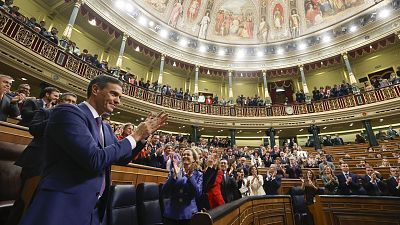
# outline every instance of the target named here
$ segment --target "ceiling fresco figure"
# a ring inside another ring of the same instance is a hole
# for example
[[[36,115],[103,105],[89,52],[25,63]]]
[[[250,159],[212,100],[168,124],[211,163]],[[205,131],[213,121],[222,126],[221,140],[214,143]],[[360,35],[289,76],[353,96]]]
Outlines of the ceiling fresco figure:
[[[145,0],[146,3],[150,5],[156,10],[161,13],[164,13],[165,9],[166,9],[169,2],[169,0]]]
[[[206,39],[207,32],[209,25],[211,21],[210,17],[209,16],[209,11],[207,11],[205,15],[203,17],[200,22],[199,34],[198,35],[199,38]]]
[[[202,4],[202,0],[192,0],[189,6],[189,8],[187,12],[187,16],[189,21],[192,22],[196,20],[198,16],[200,8]]]
[[[179,19],[181,19],[181,18],[183,14],[183,5],[182,7],[183,0],[177,0],[174,6],[170,16],[169,19],[168,24],[172,26],[172,27],[176,27]]]

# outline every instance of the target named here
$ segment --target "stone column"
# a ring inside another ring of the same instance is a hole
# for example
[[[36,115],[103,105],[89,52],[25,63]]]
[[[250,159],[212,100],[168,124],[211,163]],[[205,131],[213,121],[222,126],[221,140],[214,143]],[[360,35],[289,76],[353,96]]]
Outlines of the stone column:
[[[228,91],[229,100],[233,101],[233,83],[232,76],[232,72],[230,69],[228,72],[229,91],[229,93]]]
[[[365,129],[367,135],[368,143],[369,141],[369,146],[373,147],[375,146],[379,146],[379,145],[377,141],[376,137],[372,129],[371,121],[369,120],[363,120],[362,123]]]
[[[348,72],[350,83],[352,85],[358,84],[357,83],[357,81],[352,71],[352,70],[348,57],[347,53],[342,53],[342,55],[346,68]]]
[[[304,69],[303,65],[299,65],[298,67],[299,67],[302,83],[302,88],[304,92],[304,93],[306,96],[306,100],[307,102],[311,102],[311,96],[310,96],[308,87],[306,81],[305,76]]]
[[[163,75],[164,69],[165,59],[165,55],[163,54],[162,56],[161,54],[160,70],[160,71],[158,79],[158,84],[161,88],[163,81]]]
[[[192,131],[190,136],[191,142],[193,142],[197,143],[199,139],[198,134],[199,130],[198,132],[198,127],[196,126],[192,126]]]
[[[271,100],[268,89],[267,78],[266,79],[267,71],[265,70],[262,71],[263,77],[264,90],[264,94],[265,102],[268,104],[272,103],[271,102]]]
[[[200,66],[196,65],[195,70],[194,86],[194,93],[197,97],[199,91],[198,87],[199,71],[199,67]]]
[[[84,0],[76,0],[71,14],[69,20],[69,21],[63,33],[63,36],[61,42],[61,46],[64,48],[66,48],[69,38],[70,39],[77,16],[79,12],[79,10],[82,4],[84,4]]]
[[[275,129],[271,127],[271,129],[270,127],[267,131],[267,135],[269,135],[270,139],[270,145],[272,149],[275,145]]]
[[[119,55],[116,63],[116,67],[121,68],[122,64],[123,57],[126,45],[127,38],[129,37],[128,34],[124,33],[123,36],[122,41],[120,47]]]
[[[230,129],[230,135],[231,147],[235,145],[236,145],[236,129]]]

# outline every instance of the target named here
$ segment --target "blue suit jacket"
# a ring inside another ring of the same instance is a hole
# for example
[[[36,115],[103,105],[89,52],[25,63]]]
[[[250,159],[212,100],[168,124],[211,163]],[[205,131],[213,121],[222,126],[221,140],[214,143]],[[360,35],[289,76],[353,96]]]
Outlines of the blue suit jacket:
[[[118,141],[109,125],[103,122],[103,130],[106,148],[101,148],[98,128],[91,112],[84,103],[77,106],[65,104],[55,107],[51,114],[44,134],[45,142],[46,160],[41,182],[36,195],[30,207],[20,223],[22,225],[34,224],[47,225],[76,225],[99,224],[99,214],[101,219],[106,204],[109,184],[110,165],[114,163],[128,163],[133,154],[129,140],[125,139]],[[105,192],[99,200],[99,195],[103,180],[104,175],[107,183]]]
[[[166,182],[163,186],[162,191],[162,195],[166,198],[170,198],[165,207],[164,217],[171,219],[178,220],[184,220],[191,219],[192,215],[198,211],[196,203],[196,199],[201,196],[202,190],[203,175],[199,170],[195,170],[189,180],[186,176],[182,176],[182,169],[176,180],[172,178],[172,171],[170,174]]]

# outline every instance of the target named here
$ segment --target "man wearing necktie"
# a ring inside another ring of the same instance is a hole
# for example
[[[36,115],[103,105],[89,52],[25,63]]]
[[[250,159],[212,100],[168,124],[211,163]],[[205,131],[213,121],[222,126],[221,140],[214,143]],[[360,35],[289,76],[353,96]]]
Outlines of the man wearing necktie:
[[[138,125],[137,130],[122,140],[118,141],[109,125],[101,121],[101,114],[106,113],[111,113],[120,102],[122,94],[122,82],[110,76],[101,75],[94,78],[89,84],[87,91],[87,100],[79,105],[61,105],[55,108],[50,116],[46,130],[44,134],[46,158],[42,179],[35,197],[22,220],[21,225],[37,224],[44,225],[97,225],[102,222],[106,207],[110,181],[110,168],[112,164],[127,164],[140,149],[134,149],[137,145],[164,124],[167,119],[167,114],[161,113],[157,115],[150,114],[146,121]]]
[[[380,174],[376,171],[374,171],[373,167],[369,166],[366,166],[366,174],[364,177],[363,182],[363,186],[368,195],[374,196],[378,196],[383,195],[386,187],[385,186],[384,182],[379,178]]]
[[[390,178],[386,180],[387,187],[387,191],[389,195],[394,196],[400,197],[400,183],[399,168],[397,167],[391,167],[390,170]]]
[[[349,169],[348,164],[344,163],[340,165],[342,172],[337,175],[339,183],[339,193],[343,195],[352,195],[361,194],[360,187],[357,175],[354,174],[349,172]]]

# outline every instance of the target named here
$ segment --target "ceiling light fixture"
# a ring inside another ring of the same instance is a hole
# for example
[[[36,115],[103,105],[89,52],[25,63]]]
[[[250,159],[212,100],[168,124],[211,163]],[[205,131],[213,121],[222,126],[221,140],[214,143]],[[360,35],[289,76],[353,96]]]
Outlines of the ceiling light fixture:
[[[167,38],[168,36],[168,32],[166,31],[167,30],[161,29],[159,33],[159,35],[163,38]]]
[[[136,52],[140,52],[140,47],[138,45],[135,49]]]
[[[21,77],[21,80],[26,81],[27,79],[28,78]]]
[[[390,15],[390,11],[387,9],[383,9],[379,12],[378,17],[384,19],[382,18],[386,18]]]
[[[349,30],[350,32],[354,32],[357,31],[358,28],[356,27],[358,26],[352,25]]]
[[[258,52],[257,50],[257,55],[258,57],[262,57],[264,54],[260,49]]]
[[[199,47],[199,52],[204,53],[205,53],[207,49],[206,50],[206,46],[202,45]]]
[[[176,62],[173,62],[173,67],[176,67]]]
[[[210,70],[207,70],[207,75],[210,75]]]
[[[183,47],[187,47],[188,41],[186,39],[182,38],[181,40],[180,38],[179,45]]]
[[[322,39],[323,43],[327,43],[331,41],[331,37],[329,35],[325,35],[325,37],[324,35]]]
[[[306,49],[307,45],[304,43],[300,43],[298,46],[298,50],[302,50]]]
[[[140,16],[138,19],[140,25],[141,24],[143,26],[145,26],[147,24],[147,20],[144,16]]]
[[[221,56],[225,55],[225,51],[223,49],[219,49],[218,54],[220,56]]]
[[[149,26],[152,27],[156,24],[152,21],[149,21]]]
[[[278,48],[277,50],[277,54],[280,55],[284,53],[284,50],[282,48]]]

